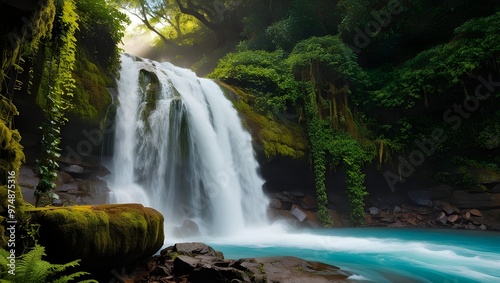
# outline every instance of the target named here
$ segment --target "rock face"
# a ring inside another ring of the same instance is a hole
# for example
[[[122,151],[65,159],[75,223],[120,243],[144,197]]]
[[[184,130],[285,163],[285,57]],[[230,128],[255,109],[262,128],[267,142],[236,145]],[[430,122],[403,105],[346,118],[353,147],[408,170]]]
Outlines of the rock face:
[[[451,196],[451,193],[453,189],[452,187],[445,185],[441,185],[439,186],[422,190],[409,191],[408,194],[409,197],[414,204],[421,206],[431,207],[436,200],[447,199]]]
[[[148,260],[141,270],[136,271],[134,278],[130,278],[130,282],[158,282],[171,283],[175,282],[212,283],[232,282],[236,283],[249,282],[270,282],[305,283],[348,282],[347,278],[352,274],[341,270],[337,267],[315,262],[309,262],[293,257],[279,257],[230,260],[225,259],[221,253],[202,243],[180,243],[162,250],[160,254]]]
[[[164,239],[163,222],[163,216],[154,209],[144,207],[139,204],[122,204],[120,205],[81,206],[53,208],[55,207],[33,209],[28,211],[33,216],[33,223],[40,224],[40,244],[46,247],[47,253],[54,262],[65,262],[77,259],[81,259],[82,268],[91,271],[108,270],[116,266],[124,266],[142,258],[147,258],[159,250],[163,244]]]
[[[452,201],[457,207],[462,208],[470,208],[485,209],[500,208],[500,193],[472,193],[462,190],[458,190],[453,192]]]

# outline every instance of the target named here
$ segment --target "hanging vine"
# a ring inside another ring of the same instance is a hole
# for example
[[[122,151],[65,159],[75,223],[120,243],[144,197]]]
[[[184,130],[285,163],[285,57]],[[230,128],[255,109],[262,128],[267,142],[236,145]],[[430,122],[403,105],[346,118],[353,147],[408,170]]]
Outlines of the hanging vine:
[[[44,108],[46,119],[41,128],[43,133],[41,144],[42,148],[40,159],[37,160],[37,174],[40,180],[35,190],[36,204],[38,206],[40,199],[43,195],[53,196],[52,190],[56,187],[53,181],[57,179],[57,170],[59,166],[57,160],[60,156],[60,129],[67,121],[65,115],[65,111],[72,106],[68,99],[73,96],[75,84],[72,73],[75,64],[76,42],[75,33],[78,28],[76,8],[73,0],[59,0],[57,4],[58,10],[58,17],[55,23],[53,39],[50,43],[49,55],[50,61],[45,63],[44,78],[45,84],[41,89],[40,98],[44,99]]]
[[[355,56],[337,37],[311,38],[297,44],[288,60],[292,70],[304,85],[303,91],[307,125],[318,203],[318,217],[325,226],[329,226],[333,224],[327,209],[328,200],[326,187],[325,176],[329,167],[343,165],[346,170],[346,190],[348,194],[351,220],[356,226],[364,223],[364,199],[367,194],[364,184],[365,176],[362,172],[362,164],[375,158],[375,147],[363,133],[367,132],[363,124],[352,114],[349,106],[348,97],[351,92],[351,85],[365,85],[369,84],[365,74],[356,63]]]

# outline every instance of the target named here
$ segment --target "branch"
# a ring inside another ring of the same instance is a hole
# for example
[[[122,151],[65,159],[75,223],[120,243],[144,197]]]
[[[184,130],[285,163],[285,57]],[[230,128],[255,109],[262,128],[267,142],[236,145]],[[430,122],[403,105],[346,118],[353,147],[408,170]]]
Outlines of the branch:
[[[219,26],[211,22],[202,14],[194,10],[193,8],[195,5],[189,0],[188,1],[188,7],[186,7],[182,4],[180,0],[176,0],[177,4],[179,8],[182,13],[190,15],[194,17],[198,20],[204,25],[211,30],[217,33],[221,30],[220,29]]]
[[[150,23],[147,17],[146,12],[146,8],[143,1],[141,1],[141,9],[142,19],[140,16],[139,18],[146,26],[149,29],[159,36],[166,45],[173,45],[173,42],[167,38],[162,34],[153,26]]]

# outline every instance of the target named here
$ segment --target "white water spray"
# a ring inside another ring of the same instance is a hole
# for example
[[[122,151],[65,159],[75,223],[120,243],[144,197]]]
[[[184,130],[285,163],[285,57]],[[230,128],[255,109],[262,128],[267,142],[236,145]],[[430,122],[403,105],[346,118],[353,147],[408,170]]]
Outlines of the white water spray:
[[[137,202],[155,208],[164,215],[167,233],[187,219],[197,223],[202,233],[208,235],[231,235],[251,226],[267,225],[266,211],[268,202],[262,191],[263,180],[258,176],[258,164],[255,158],[249,133],[245,131],[237,112],[218,86],[211,80],[199,78],[191,71],[176,67],[169,63],[160,63],[144,59],[122,56],[122,69],[119,82],[118,106],[116,118],[115,149],[113,160],[113,179],[111,183],[110,203]]]

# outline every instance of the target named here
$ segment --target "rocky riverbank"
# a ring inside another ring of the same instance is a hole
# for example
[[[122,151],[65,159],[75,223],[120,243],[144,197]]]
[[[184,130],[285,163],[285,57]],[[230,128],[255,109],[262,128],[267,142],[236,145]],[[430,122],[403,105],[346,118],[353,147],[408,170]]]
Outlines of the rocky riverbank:
[[[414,191],[408,192],[408,198],[399,197],[395,199],[376,197],[368,199],[365,220],[365,227],[421,227],[500,231],[500,209],[495,206],[479,209],[474,208],[468,203],[462,202],[457,205],[453,203],[452,193],[448,196],[435,197],[440,190],[435,188],[431,190]],[[303,193],[299,191],[285,191],[269,194],[270,202],[269,215],[272,221],[280,221],[284,219],[291,225],[297,228],[318,228],[322,226],[316,214],[317,206],[315,197]],[[348,217],[348,212],[344,210],[335,210],[334,206],[328,211],[334,222],[334,227],[351,227]],[[482,193],[482,198],[490,197],[494,203],[498,194],[494,193],[490,194]],[[447,190],[451,188],[441,188]],[[460,205],[465,203],[465,207]]]
[[[253,258],[233,260],[225,259],[222,253],[202,243],[179,243],[161,250],[160,255],[150,258],[135,268],[131,275],[120,275],[121,282],[131,282],[180,283],[208,283],[229,282],[233,283],[248,282],[272,282],[305,283],[348,282],[349,272],[341,270],[337,267],[316,262],[311,262],[292,257]]]

